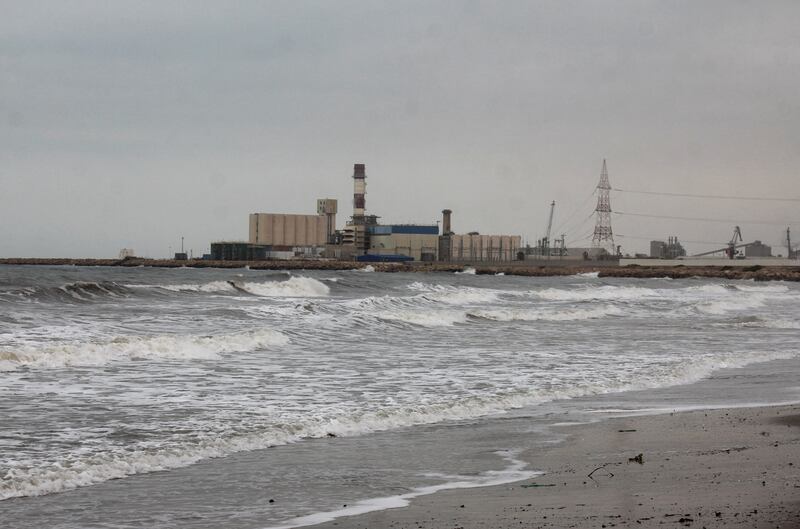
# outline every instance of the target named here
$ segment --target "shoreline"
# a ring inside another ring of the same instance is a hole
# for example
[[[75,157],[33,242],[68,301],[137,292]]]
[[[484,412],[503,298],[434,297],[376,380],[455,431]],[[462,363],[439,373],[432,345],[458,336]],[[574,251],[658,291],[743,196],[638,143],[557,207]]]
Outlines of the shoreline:
[[[800,404],[706,409],[661,414],[614,417],[587,424],[563,425],[553,428],[567,438],[551,447],[525,451],[517,457],[528,464],[523,470],[542,473],[526,480],[476,488],[450,488],[427,495],[412,496],[408,505],[395,505],[352,516],[343,515],[320,523],[302,525],[319,529],[367,529],[377,527],[408,529],[590,527],[632,526],[643,527],[677,526],[682,527],[765,527],[800,528]],[[333,513],[318,513],[317,520]]]
[[[544,266],[512,262],[501,264],[471,263],[372,263],[349,261],[313,260],[235,261],[215,261],[193,260],[181,261],[165,259],[79,259],[45,258],[1,258],[0,265],[23,266],[61,266],[137,268],[141,267],[164,268],[233,269],[248,268],[252,270],[315,270],[344,271],[369,267],[378,272],[454,273],[462,271],[466,268],[473,268],[476,275],[494,275],[499,274],[536,277],[565,276],[596,273],[601,278],[609,277],[632,278],[665,278],[680,279],[701,277],[737,280],[772,281],[800,281],[800,267],[772,266],[672,266],[668,267],[631,265],[617,266],[609,263],[556,266]]]

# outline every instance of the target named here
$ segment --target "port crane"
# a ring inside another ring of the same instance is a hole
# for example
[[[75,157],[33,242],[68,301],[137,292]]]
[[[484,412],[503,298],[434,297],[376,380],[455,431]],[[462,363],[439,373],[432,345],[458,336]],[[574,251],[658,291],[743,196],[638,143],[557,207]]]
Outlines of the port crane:
[[[726,247],[693,255],[693,257],[699,257],[721,252],[724,252],[729,259],[734,259],[736,255],[736,250],[753,244],[755,243],[743,243],[743,237],[739,226],[735,226],[732,238],[728,243]],[[741,244],[737,244],[738,241]]]

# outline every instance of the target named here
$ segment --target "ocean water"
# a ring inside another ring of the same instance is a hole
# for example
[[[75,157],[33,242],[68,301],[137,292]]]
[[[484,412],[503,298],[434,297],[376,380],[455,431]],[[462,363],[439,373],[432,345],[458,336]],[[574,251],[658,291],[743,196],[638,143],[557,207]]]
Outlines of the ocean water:
[[[517,456],[560,438],[549,427],[558,422],[598,420],[605,416],[698,407],[765,404],[800,401],[800,284],[695,279],[605,279],[590,275],[550,278],[431,273],[313,272],[132,268],[22,267],[0,266],[0,518],[9,527],[124,527],[261,528],[305,525],[337,516],[400,505],[416,496],[445,488],[484,486],[536,476]]]

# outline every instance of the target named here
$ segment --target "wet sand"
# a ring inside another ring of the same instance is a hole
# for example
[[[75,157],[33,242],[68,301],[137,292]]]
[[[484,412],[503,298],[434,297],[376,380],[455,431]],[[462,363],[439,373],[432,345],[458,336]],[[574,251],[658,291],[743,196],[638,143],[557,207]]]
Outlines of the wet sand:
[[[314,526],[318,529],[370,528],[449,529],[461,528],[678,527],[711,527],[800,528],[800,405],[683,412],[665,415],[616,418],[588,425],[558,426],[568,439],[550,448],[521,454],[533,469],[544,470],[545,474],[527,481],[487,488],[450,490],[414,499],[409,506],[340,519]]]

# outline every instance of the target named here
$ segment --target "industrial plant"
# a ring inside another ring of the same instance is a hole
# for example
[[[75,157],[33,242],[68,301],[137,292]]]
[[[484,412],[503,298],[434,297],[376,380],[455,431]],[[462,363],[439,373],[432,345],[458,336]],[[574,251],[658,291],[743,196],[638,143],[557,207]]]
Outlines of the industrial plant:
[[[745,243],[739,226],[735,227],[730,242],[713,250],[689,255],[677,236],[673,235],[664,240],[650,240],[649,254],[623,255],[620,244],[616,246],[612,226],[612,214],[626,214],[612,211],[610,191],[615,190],[610,184],[606,162],[603,160],[600,178],[595,190],[594,228],[583,240],[591,239],[591,246],[568,245],[565,233],[552,236],[556,201],[551,202],[545,235],[532,244],[524,244],[521,235],[487,235],[474,231],[458,234],[454,229],[454,212],[450,209],[442,209],[441,231],[438,223],[390,224],[381,222],[381,216],[367,211],[367,175],[365,163],[354,163],[352,178],[353,186],[352,213],[341,228],[337,227],[338,201],[332,198],[317,198],[315,213],[299,214],[260,212],[249,214],[248,240],[214,242],[206,259],[244,261],[300,259],[376,262],[502,263],[532,266],[574,266],[590,260],[594,266],[614,266],[630,264],[663,265],[682,263],[712,264],[719,260],[770,259],[770,264],[779,264],[772,256],[772,248],[758,240]],[[797,259],[799,253],[791,247],[790,230],[786,228],[787,260]],[[655,215],[635,213],[631,215],[659,217]],[[180,252],[176,258],[186,259],[186,255]]]
[[[364,262],[505,262],[524,259],[520,235],[484,235],[477,232],[458,234],[452,230],[452,210],[443,210],[441,234],[438,224],[382,224],[378,215],[366,213],[366,165],[354,164],[353,176],[353,212],[342,229],[337,229],[338,200],[329,198],[317,199],[316,214],[252,213],[249,217],[249,236],[247,241],[221,241],[212,243],[209,258],[215,260],[316,259],[354,260]]]

